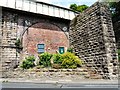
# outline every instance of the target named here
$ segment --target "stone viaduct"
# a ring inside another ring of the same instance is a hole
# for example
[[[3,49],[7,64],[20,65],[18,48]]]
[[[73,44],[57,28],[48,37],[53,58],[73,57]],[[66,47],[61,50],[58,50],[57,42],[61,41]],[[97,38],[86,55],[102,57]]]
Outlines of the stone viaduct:
[[[104,4],[106,3],[95,3],[90,7],[71,21],[69,34],[70,40],[70,46],[74,48],[74,52],[86,63],[87,67],[94,72],[96,72],[103,76],[103,78],[108,78],[117,77],[118,70],[117,66],[118,62],[118,58],[116,48],[116,43],[113,28],[112,22],[111,15],[110,11],[107,5]]]
[[[11,70],[19,65],[20,61],[21,60],[25,58],[25,57],[33,54],[36,58],[39,53],[48,52],[52,53],[61,52],[65,52],[69,46],[73,47],[75,53],[83,60],[84,60],[85,64],[92,69],[97,72],[105,78],[110,78],[117,75],[116,68],[117,70],[117,58],[115,42],[114,35],[112,27],[112,24],[109,11],[107,7],[103,5],[96,3],[84,12],[79,15],[78,14],[77,12],[73,12],[72,10],[58,6],[41,2],[32,1],[26,0],[1,0],[0,3],[1,3],[1,7],[0,24],[0,55],[2,72],[7,72],[9,70]],[[69,26],[70,24],[70,28],[69,30]],[[4,73],[3,73],[3,77],[4,77]],[[71,20],[71,25],[70,23]]]
[[[49,52],[54,53],[60,48],[58,47],[62,47],[66,50],[68,48],[69,44],[68,33],[70,20],[75,17],[76,13],[69,9],[41,2],[30,1],[24,0],[12,0],[12,4],[11,1],[9,1],[5,0],[1,2],[2,4],[1,24],[0,31],[0,47],[1,51],[0,52],[1,53],[0,55],[2,63],[2,71],[12,69],[18,65],[20,61],[21,60],[27,56],[32,55],[38,56],[37,55],[38,53],[45,52]],[[44,45],[43,49],[42,47],[41,49],[42,45]],[[37,46],[40,44],[41,46]]]

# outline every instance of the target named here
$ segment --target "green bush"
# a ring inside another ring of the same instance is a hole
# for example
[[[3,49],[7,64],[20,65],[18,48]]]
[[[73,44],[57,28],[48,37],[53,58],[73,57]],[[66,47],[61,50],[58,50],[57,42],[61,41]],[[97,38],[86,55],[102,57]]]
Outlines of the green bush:
[[[42,53],[44,54],[40,54],[39,56],[40,62],[39,60],[39,65],[43,65],[45,67],[50,67],[51,66],[51,62],[50,62],[52,55],[53,54],[46,53]]]
[[[68,52],[67,52],[63,54],[62,55],[63,61],[61,65],[63,69],[64,68],[69,68],[74,69],[82,65],[82,61],[76,56],[72,53]]]
[[[68,47],[67,52],[69,52],[73,53],[73,48],[69,48]]]
[[[25,69],[33,68],[35,66],[34,62],[35,60],[34,56],[30,56],[26,58],[25,57],[25,61],[24,59],[21,65],[22,68]]]
[[[54,54],[52,58],[54,64],[62,64],[63,59],[61,54]]]
[[[61,68],[61,65],[63,60],[62,55],[58,53],[59,54],[53,54],[53,55],[51,59],[52,68],[59,69]]]
[[[37,68],[51,67],[52,65],[52,67],[57,69],[62,68],[67,68],[74,69],[82,65],[82,61],[76,56],[72,53],[68,52],[67,52],[63,54],[53,54],[53,55],[49,53],[47,53],[39,54],[39,66]],[[35,60],[34,56],[30,56],[30,57],[25,58],[25,61],[24,59],[21,65],[22,68],[25,69],[33,68],[35,66],[34,62]]]

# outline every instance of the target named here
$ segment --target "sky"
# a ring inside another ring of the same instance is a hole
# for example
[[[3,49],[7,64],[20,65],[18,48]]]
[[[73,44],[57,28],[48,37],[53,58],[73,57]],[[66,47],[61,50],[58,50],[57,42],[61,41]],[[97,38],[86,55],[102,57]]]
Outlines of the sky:
[[[73,4],[74,3],[78,5],[83,5],[84,4],[90,6],[96,2],[97,1],[99,0],[37,0],[35,1],[40,1],[52,4],[64,7],[69,8],[70,4]]]

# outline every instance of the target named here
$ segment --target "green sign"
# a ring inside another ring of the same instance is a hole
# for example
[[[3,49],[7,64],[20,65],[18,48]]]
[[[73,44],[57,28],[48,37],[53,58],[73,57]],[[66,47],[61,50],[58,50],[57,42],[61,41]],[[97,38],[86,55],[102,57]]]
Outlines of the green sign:
[[[64,53],[64,47],[59,47],[59,53],[62,54]]]

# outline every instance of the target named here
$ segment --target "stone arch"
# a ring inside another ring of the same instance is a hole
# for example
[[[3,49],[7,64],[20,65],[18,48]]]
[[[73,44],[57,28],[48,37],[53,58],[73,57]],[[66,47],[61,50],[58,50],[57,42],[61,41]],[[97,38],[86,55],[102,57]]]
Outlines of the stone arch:
[[[20,39],[21,41],[22,39],[22,37],[27,30],[31,27],[35,25],[35,24],[42,23],[50,24],[55,26],[65,33],[66,37],[69,39],[69,37],[67,33],[66,32],[66,31],[63,30],[64,27],[67,28],[67,32],[68,32],[68,27],[65,26],[67,25],[61,26],[62,25],[57,25],[57,24],[46,20],[46,22],[42,21],[38,22],[33,22],[27,21],[27,23],[29,23],[26,27],[24,31],[23,29],[23,31],[20,36],[21,36]],[[24,23],[25,23],[25,22],[24,21]],[[40,27],[40,26],[39,25],[39,27]],[[42,28],[42,27],[41,26],[41,28]]]
[[[68,38],[65,33],[65,32],[62,31],[60,27],[59,27],[54,24],[43,22],[39,22],[41,23],[36,23],[32,25],[27,29],[26,30],[23,35],[22,40],[23,50],[23,54],[37,55],[38,54],[37,51],[37,44],[44,44],[45,46],[45,52],[54,53],[59,50],[57,49],[60,47],[65,47],[65,51],[69,46],[69,42]]]

